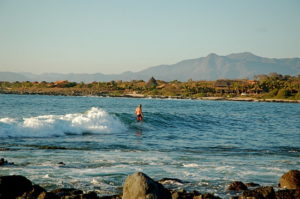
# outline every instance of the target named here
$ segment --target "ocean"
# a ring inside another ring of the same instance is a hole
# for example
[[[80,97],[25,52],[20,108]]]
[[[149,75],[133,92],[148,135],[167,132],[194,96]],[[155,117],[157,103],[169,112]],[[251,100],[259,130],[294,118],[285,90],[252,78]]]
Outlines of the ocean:
[[[49,190],[57,188],[78,188],[85,191],[94,190],[100,195],[110,195],[120,193],[125,179],[128,175],[138,172],[143,172],[155,180],[163,178],[180,178],[184,183],[174,183],[165,186],[175,189],[195,190],[205,193],[209,192],[224,198],[228,198],[235,193],[226,192],[226,186],[233,181],[254,182],[264,186],[277,186],[280,176],[292,169],[300,169],[300,104],[288,103],[247,102],[191,100],[153,99],[90,97],[23,95],[0,95],[0,157],[16,164],[0,166],[0,175],[22,175]],[[134,112],[137,104],[142,104],[145,118],[143,122],[136,122]]]

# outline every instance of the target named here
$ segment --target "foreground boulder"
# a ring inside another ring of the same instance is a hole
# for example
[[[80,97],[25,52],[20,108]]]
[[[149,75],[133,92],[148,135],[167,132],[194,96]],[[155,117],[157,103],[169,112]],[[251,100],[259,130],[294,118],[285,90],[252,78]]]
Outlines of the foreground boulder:
[[[55,193],[47,192],[43,192],[36,198],[39,199],[61,199],[61,198],[54,194]],[[31,198],[20,198],[23,199],[33,199]]]
[[[279,185],[281,188],[294,189],[299,189],[300,187],[300,171],[298,170],[290,170],[290,171],[284,174],[280,179]]]
[[[82,194],[83,194],[83,191],[71,188],[62,188],[60,189],[56,189],[51,191],[51,193],[53,193],[60,197],[69,196],[77,195]]]
[[[296,197],[296,191],[294,190],[280,190],[276,192],[276,199],[296,199],[300,197]]]
[[[249,189],[247,187],[243,182],[239,181],[235,181],[230,184],[228,186],[227,190],[234,191],[238,191],[245,190]]]
[[[43,188],[38,185],[33,185],[31,190],[27,192],[26,192],[21,196],[17,198],[20,199],[35,199],[39,197],[39,195],[43,193],[44,192],[46,192],[44,188]]]
[[[239,198],[240,199],[250,199],[248,198],[255,199],[275,199],[276,197],[275,192],[273,188],[268,186],[266,187],[260,187],[253,190],[245,190]]]
[[[0,198],[7,199],[13,199],[19,196],[22,196],[24,193],[29,192],[33,189],[31,181],[26,178],[22,176],[16,175],[12,175],[14,176],[1,176],[0,179]]]
[[[132,174],[126,178],[123,188],[123,199],[170,199],[172,198],[170,192],[166,189],[161,184],[156,182],[145,174],[140,172]]]
[[[222,199],[218,197],[213,195],[213,194],[208,193],[202,194],[196,191],[190,192],[185,191],[187,190],[175,190],[171,191],[172,195],[172,199]]]

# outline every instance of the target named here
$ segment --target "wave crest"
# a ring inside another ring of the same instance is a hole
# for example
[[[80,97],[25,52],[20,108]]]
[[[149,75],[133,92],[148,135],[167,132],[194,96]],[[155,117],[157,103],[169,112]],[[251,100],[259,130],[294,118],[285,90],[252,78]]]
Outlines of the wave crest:
[[[94,133],[113,132],[122,131],[127,128],[121,123],[119,119],[111,115],[102,109],[95,107],[93,107],[84,113],[78,113],[62,115],[45,115],[27,118],[25,118],[18,120],[15,118],[0,118],[0,137],[38,137],[59,136],[63,136],[67,134],[73,134]]]

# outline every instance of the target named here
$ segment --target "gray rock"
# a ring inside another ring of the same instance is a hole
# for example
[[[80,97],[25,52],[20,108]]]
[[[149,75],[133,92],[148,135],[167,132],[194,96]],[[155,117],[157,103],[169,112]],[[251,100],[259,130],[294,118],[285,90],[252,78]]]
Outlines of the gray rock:
[[[140,172],[132,174],[126,178],[123,189],[123,199],[171,199],[171,195],[169,191],[163,187],[160,183],[156,182],[145,174]]]

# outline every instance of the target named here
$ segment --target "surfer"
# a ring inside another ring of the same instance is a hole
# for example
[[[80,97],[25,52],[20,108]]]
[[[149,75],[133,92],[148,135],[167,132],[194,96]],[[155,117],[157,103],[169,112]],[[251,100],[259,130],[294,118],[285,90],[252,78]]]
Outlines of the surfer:
[[[142,106],[140,103],[135,110],[135,114],[137,115],[137,121],[142,121],[144,116],[143,117]]]

